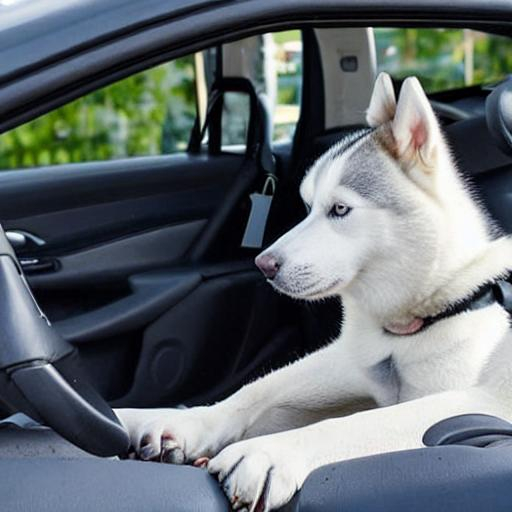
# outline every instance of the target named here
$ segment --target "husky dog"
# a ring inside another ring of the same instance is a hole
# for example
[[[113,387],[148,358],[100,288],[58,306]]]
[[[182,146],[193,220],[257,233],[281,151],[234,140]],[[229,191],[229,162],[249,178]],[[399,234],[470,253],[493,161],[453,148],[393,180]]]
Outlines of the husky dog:
[[[368,127],[335,145],[314,164],[303,181],[300,192],[310,211],[304,220],[255,259],[274,289],[298,299],[315,300],[331,296],[342,296],[345,318],[340,336],[324,348],[246,386],[227,399],[211,406],[179,410],[164,409],[154,410],[123,409],[117,411],[140,458],[175,463],[194,463],[217,475],[234,509],[273,510],[289,501],[311,471],[325,464],[380,453],[422,447],[422,435],[432,424],[451,416],[466,413],[486,413],[512,420],[512,340],[508,314],[497,301],[481,299],[492,283],[508,274],[512,266],[512,240],[500,237],[459,177],[433,111],[416,77],[405,80],[397,103],[389,75],[382,74],[377,78],[367,114]]]

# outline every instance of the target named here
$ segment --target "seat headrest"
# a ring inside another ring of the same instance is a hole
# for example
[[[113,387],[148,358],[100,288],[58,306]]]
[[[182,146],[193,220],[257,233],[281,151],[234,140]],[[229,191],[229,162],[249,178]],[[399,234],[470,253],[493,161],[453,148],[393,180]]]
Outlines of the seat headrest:
[[[488,128],[501,150],[508,154],[512,154],[512,78],[509,78],[494,89],[491,94],[487,97],[486,104],[486,117]]]

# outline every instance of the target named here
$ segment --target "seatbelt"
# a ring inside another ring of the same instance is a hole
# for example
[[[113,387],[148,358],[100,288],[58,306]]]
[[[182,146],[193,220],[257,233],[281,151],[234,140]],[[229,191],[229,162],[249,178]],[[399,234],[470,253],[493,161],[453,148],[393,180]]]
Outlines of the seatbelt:
[[[240,247],[260,249],[263,245],[266,226],[272,203],[276,191],[277,183],[277,178],[275,170],[275,159],[272,152],[272,119],[270,115],[268,106],[264,98],[260,96],[258,103],[258,108],[260,112],[261,126],[262,131],[259,152],[259,166],[266,177],[261,192],[255,192],[250,194],[251,208],[247,221]]]
[[[251,204],[256,205],[249,215],[240,246],[255,248],[261,247],[272,198],[276,188],[275,162],[271,149],[271,141],[269,116],[264,104],[257,94],[249,79],[228,77],[217,79],[213,85],[208,104],[207,113],[204,125],[200,127],[197,118],[189,144],[189,152],[200,153],[202,141],[207,129],[213,125],[208,142],[209,154],[217,154],[221,152],[221,122],[223,97],[226,92],[239,92],[247,94],[250,100],[250,116],[244,161],[227,195],[228,200],[223,203],[208,223],[190,253],[191,260],[196,261],[202,259],[217,238],[220,231],[241,200],[248,195],[251,200]],[[258,195],[265,196],[265,198],[252,200],[252,190],[259,177],[267,183]]]

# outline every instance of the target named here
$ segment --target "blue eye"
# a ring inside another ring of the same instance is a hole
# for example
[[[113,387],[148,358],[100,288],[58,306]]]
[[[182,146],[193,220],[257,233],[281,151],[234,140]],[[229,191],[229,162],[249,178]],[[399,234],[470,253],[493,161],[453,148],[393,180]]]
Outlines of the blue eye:
[[[351,210],[351,208],[344,204],[340,203],[335,203],[337,204],[334,204],[329,212],[329,216],[332,217],[336,217],[338,218],[346,216]]]

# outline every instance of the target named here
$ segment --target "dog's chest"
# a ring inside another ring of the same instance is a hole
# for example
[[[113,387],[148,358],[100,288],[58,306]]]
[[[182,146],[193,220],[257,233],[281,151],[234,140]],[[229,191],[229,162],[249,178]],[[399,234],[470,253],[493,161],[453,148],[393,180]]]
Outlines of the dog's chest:
[[[356,316],[357,322],[350,325],[345,332],[347,336],[341,343],[345,342],[349,349],[353,360],[358,365],[370,395],[382,406],[390,405],[452,389],[462,389],[475,385],[496,345],[509,329],[509,318],[500,307],[496,306],[448,318],[413,336],[386,336],[378,325],[372,326]]]
[[[471,350],[467,351],[461,350],[462,347],[453,346],[449,349],[422,354],[423,357],[410,357],[417,353],[413,346],[407,355],[391,351],[387,356],[381,358],[366,368],[366,374],[369,380],[372,394],[379,405],[386,406],[406,401],[427,395],[459,387],[467,387],[473,385],[482,367],[484,359],[480,357],[472,357]]]
[[[411,364],[406,364],[395,355],[391,354],[368,368],[367,374],[371,381],[372,395],[380,406],[387,406],[406,401],[451,388],[453,383],[451,376],[446,383],[446,378],[451,372],[445,370],[442,358],[434,358],[430,360],[417,361]]]

